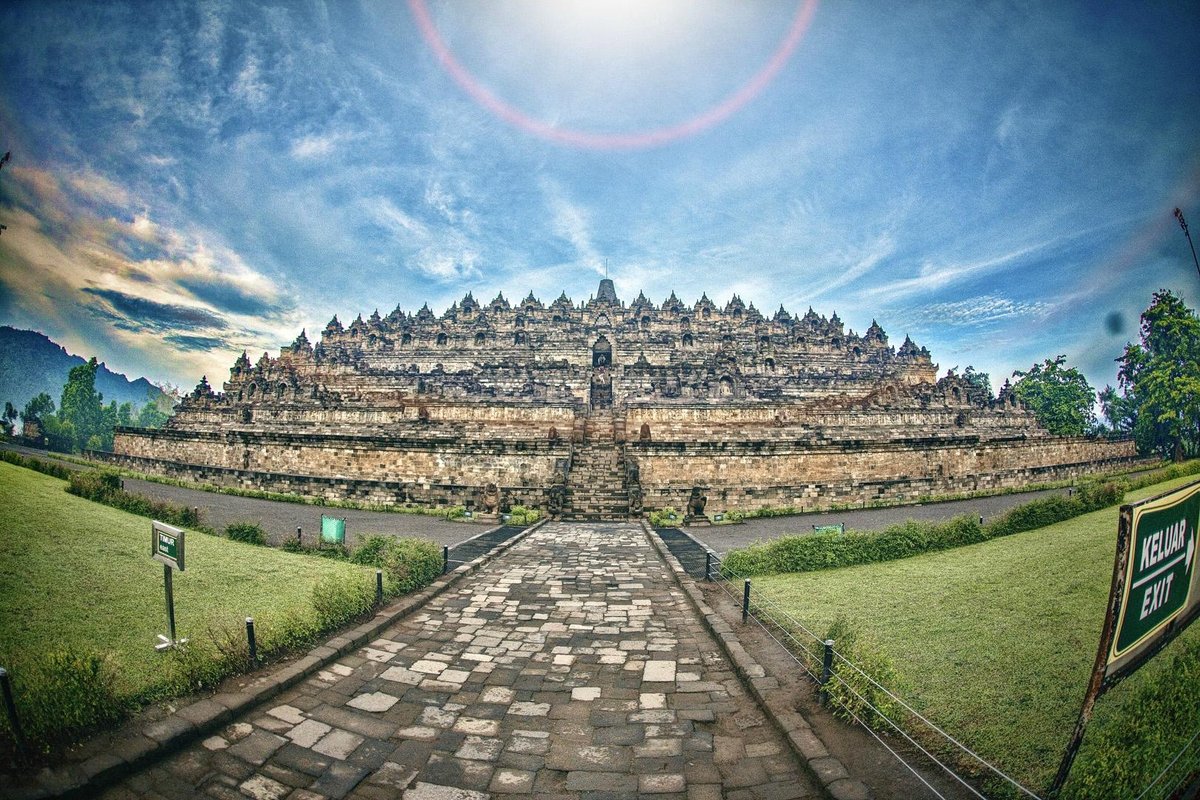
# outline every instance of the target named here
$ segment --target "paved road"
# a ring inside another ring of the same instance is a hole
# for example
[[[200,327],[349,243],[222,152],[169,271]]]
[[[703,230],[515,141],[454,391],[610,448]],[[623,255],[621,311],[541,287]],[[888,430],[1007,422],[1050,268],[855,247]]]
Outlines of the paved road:
[[[221,532],[233,522],[250,522],[259,524],[267,533],[270,544],[279,545],[286,539],[295,539],[297,527],[301,527],[303,542],[314,544],[321,528],[321,515],[327,515],[346,519],[347,544],[353,546],[364,534],[380,534],[424,537],[444,545],[451,545],[477,535],[497,523],[467,522],[453,522],[425,515],[329,508],[313,505],[265,500],[179,487],[130,478],[124,478],[126,490],[148,497],[200,509],[201,522]],[[3,448],[45,460],[50,460],[72,469],[87,469],[72,462],[59,460],[44,451],[5,444]]]
[[[748,696],[636,524],[552,523],[536,532],[408,620],[400,622],[362,651],[344,658],[216,735],[129,779],[103,796],[112,800],[159,797],[279,800],[312,800],[327,797],[477,800],[531,795],[569,799],[649,796],[698,800],[811,797],[818,792],[779,735]]]

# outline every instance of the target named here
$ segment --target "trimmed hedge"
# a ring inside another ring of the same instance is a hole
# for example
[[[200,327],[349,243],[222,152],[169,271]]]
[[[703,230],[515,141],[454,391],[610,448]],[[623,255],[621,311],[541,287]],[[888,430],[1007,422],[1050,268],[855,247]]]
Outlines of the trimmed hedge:
[[[407,593],[426,586],[442,573],[442,553],[436,544],[428,540],[405,537],[371,535],[366,536],[350,557],[350,561],[357,564],[383,569],[385,574],[385,593],[391,595]]]
[[[73,471],[61,465],[26,456],[7,450],[0,450],[0,460],[17,466],[36,471],[63,480],[67,480]]]
[[[199,516],[195,509],[155,500],[123,490],[120,473],[106,470],[90,470],[82,472],[74,472],[69,475],[67,491],[72,494],[111,506],[136,515],[151,518],[168,524],[192,528],[199,523]]]
[[[911,520],[876,532],[849,531],[844,534],[830,533],[784,536],[774,540],[731,551],[722,561],[722,571],[729,576],[752,576],[766,574],[810,571],[889,561],[981,542],[994,538],[1039,528],[1119,503],[1124,495],[1124,485],[1114,481],[1081,484],[1071,496],[1055,496],[1031,501],[1016,507],[987,525],[981,526],[976,517],[966,514],[941,523]]]

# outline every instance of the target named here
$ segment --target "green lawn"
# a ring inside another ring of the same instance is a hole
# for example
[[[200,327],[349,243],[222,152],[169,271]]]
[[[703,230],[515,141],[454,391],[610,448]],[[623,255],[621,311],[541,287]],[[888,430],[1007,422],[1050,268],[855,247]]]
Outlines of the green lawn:
[[[903,696],[927,716],[1039,793],[1050,783],[1077,715],[1097,648],[1111,578],[1117,527],[1116,506],[1048,527],[971,546],[891,562],[824,571],[754,578],[753,590],[777,601],[808,627],[822,634],[839,614],[847,618],[855,630],[869,632],[891,658],[905,681]],[[1195,626],[1156,659],[1100,700],[1088,737],[1109,725],[1122,725],[1122,701],[1168,661],[1184,640],[1200,640],[1200,626]],[[1192,475],[1128,494],[1127,501],[1148,497],[1196,480]]]
[[[21,664],[45,652],[66,646],[109,653],[117,668],[119,693],[137,694],[155,681],[164,657],[153,649],[157,634],[166,633],[162,564],[150,559],[150,521],[65,493],[66,482],[0,462],[0,664],[17,673]],[[320,579],[331,574],[357,582],[373,581],[373,569],[234,542],[193,532],[186,541],[186,571],[173,576],[178,635],[211,640],[210,629],[244,630],[244,618],[252,615],[263,630],[287,615],[312,617],[311,590]]]

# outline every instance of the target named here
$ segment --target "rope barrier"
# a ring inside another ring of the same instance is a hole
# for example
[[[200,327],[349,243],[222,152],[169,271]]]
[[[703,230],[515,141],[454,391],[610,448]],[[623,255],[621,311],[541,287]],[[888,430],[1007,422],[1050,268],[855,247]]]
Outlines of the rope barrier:
[[[759,617],[764,618],[779,629],[785,637],[815,661],[818,656],[792,633],[793,627],[823,646],[823,639],[809,629],[771,598],[760,595],[751,602],[751,618],[811,676],[820,681],[815,672],[792,652],[792,648],[777,638]],[[915,710],[912,706],[880,683],[835,649],[832,654],[841,663],[845,664],[914,717],[982,766],[1032,800],[1042,800],[1037,795]],[[886,715],[860,694],[843,678],[835,673],[833,677],[914,746],[975,795],[985,798],[951,768],[944,764]],[[727,568],[714,552],[712,559],[717,565],[713,581],[734,601],[741,602],[726,586],[731,579],[746,580],[745,576]],[[901,758],[902,763],[915,774],[915,770]],[[846,709],[861,724],[857,716]],[[787,625],[780,622],[781,618],[787,621]],[[874,735],[869,726],[864,726]]]
[[[1147,794],[1174,766],[1184,754],[1200,737],[1200,731],[1199,729],[1170,762],[1138,796],[1135,800],[1142,800]],[[1163,797],[1169,796],[1178,786],[1168,787],[1166,792]],[[1187,775],[1183,776],[1186,780]]]

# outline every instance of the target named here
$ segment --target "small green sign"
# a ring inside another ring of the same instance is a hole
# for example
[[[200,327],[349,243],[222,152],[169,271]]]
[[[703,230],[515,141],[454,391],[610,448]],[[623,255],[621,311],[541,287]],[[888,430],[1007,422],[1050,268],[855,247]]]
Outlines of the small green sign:
[[[1149,640],[1196,600],[1193,590],[1197,544],[1197,528],[1200,523],[1200,484],[1194,484],[1181,492],[1173,493],[1132,509],[1130,548],[1125,576],[1125,589],[1110,656],[1110,664]]]
[[[184,571],[185,535],[184,531],[157,521],[152,521],[151,557],[180,571]]]
[[[322,516],[321,521],[321,543],[343,545],[345,541],[345,519]]]

